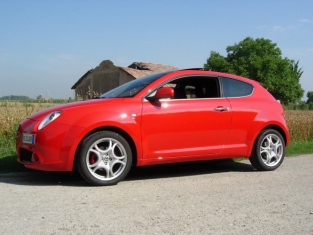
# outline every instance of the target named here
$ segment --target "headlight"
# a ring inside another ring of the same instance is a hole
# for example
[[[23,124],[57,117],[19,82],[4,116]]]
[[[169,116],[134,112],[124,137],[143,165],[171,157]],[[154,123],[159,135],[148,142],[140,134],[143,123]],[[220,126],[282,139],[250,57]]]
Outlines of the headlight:
[[[38,127],[38,130],[42,129],[44,127],[57,118],[61,115],[61,111],[57,111],[52,113],[51,113],[48,115],[43,119]]]

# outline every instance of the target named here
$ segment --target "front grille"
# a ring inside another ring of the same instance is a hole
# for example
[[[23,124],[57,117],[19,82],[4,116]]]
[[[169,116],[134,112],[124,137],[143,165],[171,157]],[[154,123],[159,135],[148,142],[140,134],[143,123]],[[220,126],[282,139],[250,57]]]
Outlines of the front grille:
[[[25,162],[31,162],[33,152],[22,148],[20,148],[20,161]]]

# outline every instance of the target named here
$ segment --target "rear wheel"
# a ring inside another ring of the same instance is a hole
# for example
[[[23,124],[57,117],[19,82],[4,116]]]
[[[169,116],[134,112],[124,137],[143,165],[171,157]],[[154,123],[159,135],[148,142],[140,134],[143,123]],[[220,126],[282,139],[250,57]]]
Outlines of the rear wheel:
[[[132,154],[131,149],[127,141],[120,135],[114,132],[106,131],[102,131],[93,134],[88,137],[83,141],[79,150],[77,162],[77,168],[82,177],[91,184],[101,186],[117,184],[120,181],[125,178],[129,171],[131,167],[132,163]]]
[[[268,171],[274,170],[280,166],[283,161],[285,153],[285,142],[283,138],[279,132],[275,130],[271,129],[267,129],[260,132],[260,133],[257,139],[251,156],[249,159],[251,163],[257,170]]]

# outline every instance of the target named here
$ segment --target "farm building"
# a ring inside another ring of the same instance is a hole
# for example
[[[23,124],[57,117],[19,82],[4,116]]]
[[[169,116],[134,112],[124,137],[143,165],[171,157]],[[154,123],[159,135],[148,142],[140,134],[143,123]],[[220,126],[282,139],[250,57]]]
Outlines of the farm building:
[[[133,62],[130,66],[126,67],[116,66],[112,61],[108,60],[104,60],[95,68],[88,71],[70,88],[75,90],[75,97],[79,99],[89,99],[102,94],[112,89],[125,83],[141,77],[156,73],[177,69],[176,67],[159,64],[143,62]]]

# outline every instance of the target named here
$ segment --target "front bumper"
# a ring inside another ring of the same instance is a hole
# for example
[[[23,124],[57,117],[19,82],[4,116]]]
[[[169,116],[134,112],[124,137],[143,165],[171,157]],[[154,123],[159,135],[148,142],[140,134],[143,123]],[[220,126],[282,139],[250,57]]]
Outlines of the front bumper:
[[[79,142],[77,139],[83,128],[74,126],[67,125],[55,122],[51,123],[42,129],[38,130],[39,121],[27,119],[20,124],[16,138],[16,149],[18,157],[18,162],[24,164],[27,168],[46,171],[71,171],[73,167],[73,163],[76,149]],[[35,144],[22,143],[22,133],[35,135]]]

